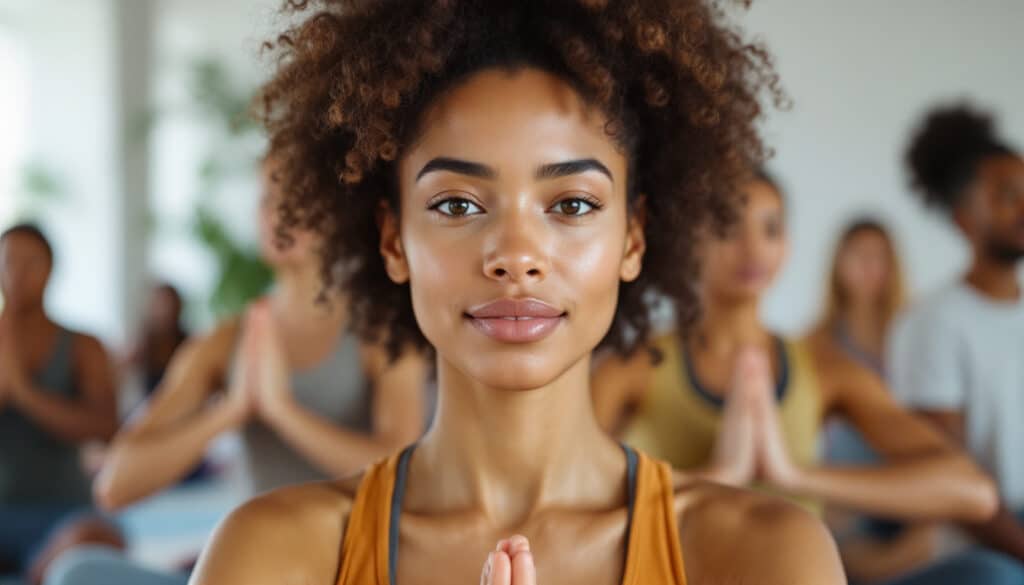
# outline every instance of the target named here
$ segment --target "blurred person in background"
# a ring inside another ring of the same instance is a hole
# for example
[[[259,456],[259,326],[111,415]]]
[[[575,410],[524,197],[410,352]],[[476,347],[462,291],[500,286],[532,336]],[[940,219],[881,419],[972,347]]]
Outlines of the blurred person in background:
[[[182,317],[184,306],[183,300],[177,289],[169,283],[157,283],[150,290],[144,317],[135,342],[123,360],[122,368],[126,370],[136,370],[141,374],[144,395],[148,397],[154,392],[161,382],[174,354],[187,338],[188,334],[182,322]]]
[[[988,523],[968,526],[968,530],[983,547],[953,557],[925,571],[907,583],[960,583],[970,574],[972,583],[1024,584],[1024,434],[1024,299],[1018,273],[1024,254],[1024,157],[998,137],[991,116],[967,105],[938,108],[927,115],[911,140],[906,158],[914,186],[924,203],[943,212],[952,222],[971,250],[971,265],[960,278],[919,302],[897,321],[891,337],[887,362],[895,395],[926,416],[966,449],[997,479],[1003,502],[998,515]]]
[[[0,575],[22,573],[30,582],[39,583],[49,562],[62,550],[84,543],[101,543],[116,547],[124,546],[118,529],[92,511],[90,480],[80,462],[79,447],[90,441],[108,441],[117,429],[114,371],[104,347],[93,337],[70,330],[50,319],[44,307],[45,292],[54,263],[53,249],[44,234],[35,226],[19,223],[0,234],[0,288],[3,294],[3,306],[0,312]]]
[[[905,303],[905,283],[899,255],[889,230],[879,220],[866,217],[849,222],[843,230],[834,251],[826,287],[823,315],[806,339],[816,354],[833,356],[819,364],[818,373],[824,378],[844,375],[844,369],[855,366],[867,369],[882,379],[886,378],[884,359],[885,341],[892,322]],[[830,507],[827,518],[839,544],[848,576],[855,582],[881,582],[919,567],[932,559],[936,548],[934,527],[927,524],[907,524],[849,514]],[[830,420],[825,427],[825,459],[831,465],[860,465],[877,464],[881,459],[855,428],[842,420]]]
[[[207,334],[187,341],[176,353],[163,380],[144,411],[117,435],[95,486],[95,496],[104,508],[117,509],[174,484],[200,460],[212,440],[228,431],[240,431],[246,470],[254,494],[289,484],[345,476],[415,440],[422,433],[426,414],[423,395],[426,377],[425,360],[415,352],[407,352],[389,366],[387,348],[361,343],[346,326],[347,308],[341,293],[331,293],[317,301],[323,290],[316,252],[322,242],[311,232],[295,228],[283,234],[278,227],[278,194],[271,157],[263,163],[264,194],[260,205],[260,233],[263,255],[275,272],[275,286],[268,296],[252,304],[243,318],[224,321]]]
[[[419,438],[427,418],[425,392],[428,371],[424,357],[415,351],[399,351],[395,361],[389,362],[389,347],[361,342],[348,328],[346,299],[338,292],[324,292],[317,252],[322,243],[315,233],[292,227],[286,232],[279,227],[279,194],[272,156],[262,163],[262,194],[259,221],[263,257],[274,271],[275,285],[269,295],[253,303],[242,317],[221,322],[210,333],[187,340],[175,354],[163,379],[146,406],[116,437],[93,488],[96,500],[106,509],[118,509],[177,484],[202,458],[213,440],[231,431],[240,433],[245,475],[254,494],[293,484],[348,476]],[[93,547],[72,552],[57,561],[47,583],[62,585],[184,585],[189,575],[164,573],[143,567],[112,551]]]
[[[774,180],[761,173],[743,186],[746,198],[735,226],[723,233],[711,233],[704,239],[699,284],[701,311],[690,336],[673,332],[653,340],[652,345],[662,359],[656,366],[649,352],[638,352],[630,358],[605,360],[595,371],[593,386],[597,418],[607,430],[620,430],[625,441],[665,459],[679,469],[697,472],[714,481],[739,486],[758,485],[791,497],[818,512],[822,503],[892,518],[986,520],[995,510],[995,491],[990,481],[967,457],[928,424],[897,404],[877,375],[837,352],[824,352],[802,340],[785,340],[762,323],[759,303],[783,265],[788,246],[784,196]],[[817,461],[821,426],[832,416],[843,417],[861,432],[884,457],[883,462],[855,467],[830,466]],[[738,385],[740,356],[753,350],[763,355],[772,366],[774,382],[752,394]]]

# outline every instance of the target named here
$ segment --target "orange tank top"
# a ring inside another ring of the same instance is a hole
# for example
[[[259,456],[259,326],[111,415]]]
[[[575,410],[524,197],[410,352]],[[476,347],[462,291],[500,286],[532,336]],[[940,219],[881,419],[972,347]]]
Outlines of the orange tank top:
[[[626,548],[627,554],[622,585],[686,585],[686,581],[674,503],[674,491],[671,468],[666,463],[654,460],[626,446],[629,508]],[[337,585],[393,585],[398,553],[398,530],[408,462],[413,446],[370,467],[359,486],[348,520],[342,545],[342,559]]]

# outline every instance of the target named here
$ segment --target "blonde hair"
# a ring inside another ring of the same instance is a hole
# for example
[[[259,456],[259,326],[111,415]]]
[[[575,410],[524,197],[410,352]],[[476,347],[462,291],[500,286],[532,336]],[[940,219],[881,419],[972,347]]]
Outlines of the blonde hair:
[[[898,312],[902,309],[906,302],[905,281],[901,263],[894,241],[885,225],[879,221],[871,218],[861,218],[848,224],[838,241],[833,255],[824,302],[824,310],[819,324],[821,328],[832,329],[837,325],[847,307],[849,300],[839,276],[839,263],[841,257],[854,237],[867,232],[874,233],[882,237],[886,245],[889,268],[888,273],[880,301],[880,308],[883,327],[887,329]]]

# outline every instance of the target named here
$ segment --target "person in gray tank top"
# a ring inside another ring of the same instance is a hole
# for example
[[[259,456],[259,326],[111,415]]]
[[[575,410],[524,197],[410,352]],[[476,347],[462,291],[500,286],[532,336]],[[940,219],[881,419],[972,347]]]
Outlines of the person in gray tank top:
[[[318,255],[319,239],[310,232],[289,227],[287,243],[278,238],[278,194],[273,181],[273,165],[269,157],[263,166],[264,193],[260,208],[260,235],[263,257],[274,271],[275,285],[266,297],[252,304],[241,318],[226,320],[206,335],[190,339],[177,352],[146,410],[117,435],[97,478],[94,493],[101,506],[115,510],[175,484],[201,459],[212,439],[234,430],[241,435],[246,473],[254,493],[312,480],[344,477],[416,440],[424,432],[426,362],[419,353],[408,351],[392,357],[384,346],[359,342],[348,330],[349,307],[337,292],[317,301],[323,289]]]
[[[96,339],[72,332],[49,319],[44,307],[45,290],[53,262],[53,251],[43,233],[29,224],[19,224],[4,231],[0,238],[0,285],[4,301],[0,317],[0,574],[26,573],[31,581],[39,581],[50,559],[66,546],[96,541],[119,546],[121,540],[116,528],[88,511],[91,504],[90,481],[79,461],[79,446],[88,441],[110,439],[116,427],[114,380],[106,352]]]

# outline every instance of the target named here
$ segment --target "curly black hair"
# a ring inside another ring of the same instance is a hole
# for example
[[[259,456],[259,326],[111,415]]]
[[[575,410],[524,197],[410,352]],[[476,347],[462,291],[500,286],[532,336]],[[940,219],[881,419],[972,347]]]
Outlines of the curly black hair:
[[[601,109],[610,121],[606,130],[626,151],[630,164],[630,201],[645,200],[647,251],[640,279],[622,285],[613,325],[602,343],[624,353],[632,352],[650,334],[650,305],[658,295],[668,296],[687,315],[695,314],[696,234],[703,223],[724,224],[733,218],[739,182],[767,156],[756,129],[765,93],[780,105],[784,99],[768,53],[726,24],[726,4],[715,0],[288,0],[283,11],[295,23],[265,48],[277,57],[276,70],[253,104],[266,127],[283,186],[282,223],[312,229],[323,235],[322,272],[326,287],[341,287],[348,292],[353,328],[368,341],[384,336],[393,353],[406,344],[427,345],[415,322],[408,285],[396,285],[388,278],[380,254],[376,215],[383,200],[398,209],[396,162],[416,136],[423,111],[444,92],[480,69],[534,67],[553,74],[572,85],[587,102]]]
[[[991,157],[1012,154],[1013,150],[999,139],[995,131],[993,118],[990,114],[979,111],[966,104],[962,104],[933,110],[927,115],[914,135],[906,152],[906,164],[910,172],[912,185],[926,204],[950,213],[961,201],[965,189],[976,177],[979,163]]]

